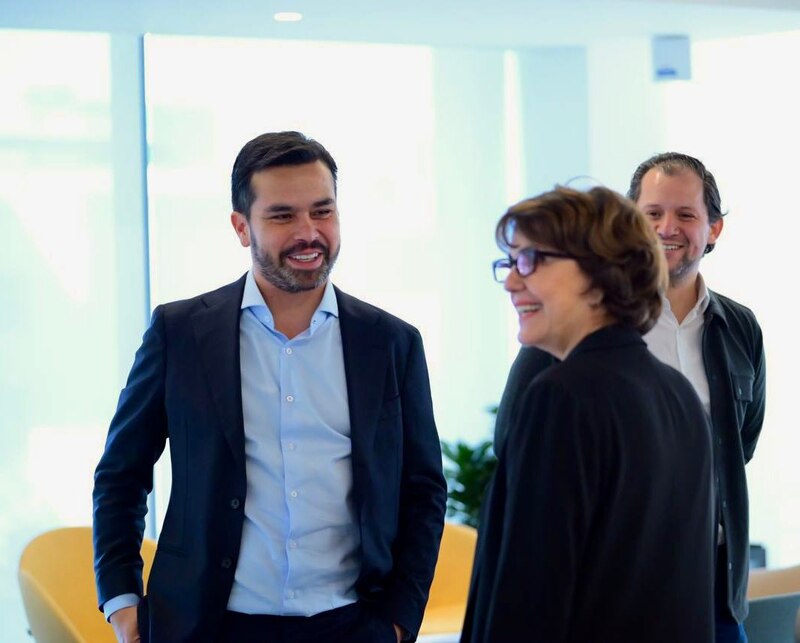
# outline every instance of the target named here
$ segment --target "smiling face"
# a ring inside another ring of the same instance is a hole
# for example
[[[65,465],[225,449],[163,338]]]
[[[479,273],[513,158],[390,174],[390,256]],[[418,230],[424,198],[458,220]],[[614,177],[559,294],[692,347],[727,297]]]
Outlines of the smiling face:
[[[242,213],[234,212],[230,218],[242,245],[250,248],[257,281],[262,285],[293,293],[308,291],[323,287],[337,258],[340,246],[339,222],[333,178],[329,169],[321,162],[275,167],[255,172],[250,180],[254,198],[248,218]]]
[[[699,265],[708,244],[716,243],[723,226],[722,218],[710,225],[704,198],[703,184],[699,176],[687,168],[668,174],[656,167],[647,172],[642,179],[640,193],[637,204],[647,217],[657,234],[663,246],[668,265],[671,287],[694,282],[699,271]]]
[[[574,259],[547,257],[541,259],[533,273],[523,279],[516,270],[511,270],[504,283],[519,317],[519,341],[525,346],[535,346],[548,352],[560,359],[564,359],[579,342],[590,333],[610,323],[603,307],[599,304],[601,293],[590,290],[590,281]],[[517,232],[512,241],[511,257],[515,259],[520,250],[529,247],[547,251],[554,249],[540,246]]]

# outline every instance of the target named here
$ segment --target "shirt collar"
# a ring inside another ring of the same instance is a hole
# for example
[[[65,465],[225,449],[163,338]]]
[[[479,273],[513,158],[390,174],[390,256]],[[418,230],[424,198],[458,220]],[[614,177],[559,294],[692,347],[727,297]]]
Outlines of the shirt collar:
[[[252,268],[247,272],[241,306],[242,311],[251,308],[262,308],[266,309],[266,316],[270,324],[274,324],[274,319],[271,312],[264,299],[256,283]],[[323,319],[330,315],[338,318],[339,314],[338,309],[338,304],[335,291],[333,285],[329,280],[326,284],[323,296],[312,318],[313,319],[321,317]]]
[[[696,305],[699,314],[704,315],[707,309],[710,301],[709,291],[701,275],[698,272],[698,301]]]
[[[710,302],[710,294],[702,276],[698,273],[697,277],[698,289],[698,298],[696,302],[685,319],[688,320],[704,316]],[[663,309],[672,313],[670,303],[665,293],[661,293]]]
[[[335,290],[332,283],[329,280],[326,284],[322,299],[317,309],[316,313],[324,313],[338,318],[339,315],[338,306]]]

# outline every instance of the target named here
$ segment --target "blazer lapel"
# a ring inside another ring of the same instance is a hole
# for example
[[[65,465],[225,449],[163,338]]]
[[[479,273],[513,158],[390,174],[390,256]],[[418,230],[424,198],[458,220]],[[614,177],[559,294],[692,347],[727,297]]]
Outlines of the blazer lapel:
[[[192,320],[201,362],[209,385],[209,391],[197,391],[201,395],[210,394],[217,412],[220,424],[238,465],[244,468],[244,440],[239,347],[239,318],[245,280],[244,276],[234,283],[202,296],[202,308],[192,315]]]
[[[383,401],[389,354],[382,335],[377,312],[359,301],[343,293],[337,287],[336,292],[338,304],[350,418],[352,451],[354,474],[354,488],[358,494],[361,474],[369,469],[365,459],[368,454]]]

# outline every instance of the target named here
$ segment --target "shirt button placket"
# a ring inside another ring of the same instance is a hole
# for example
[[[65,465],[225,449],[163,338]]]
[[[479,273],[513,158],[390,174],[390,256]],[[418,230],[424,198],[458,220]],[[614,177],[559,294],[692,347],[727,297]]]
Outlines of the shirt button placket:
[[[295,474],[296,462],[288,455],[296,450],[296,442],[292,437],[292,430],[297,413],[303,409],[293,407],[297,399],[295,395],[296,391],[291,391],[294,351],[293,346],[284,346],[281,357],[281,364],[280,383],[284,409],[281,414],[280,427],[280,439],[284,449],[284,471],[286,483],[291,484]],[[286,539],[286,554],[290,570],[296,562],[298,544],[295,539],[290,537],[295,525],[295,504],[290,504],[289,509],[289,521]],[[287,500],[294,501],[299,497],[298,489],[289,487],[287,491]],[[285,599],[290,601],[297,600],[298,594],[296,590],[286,588]]]

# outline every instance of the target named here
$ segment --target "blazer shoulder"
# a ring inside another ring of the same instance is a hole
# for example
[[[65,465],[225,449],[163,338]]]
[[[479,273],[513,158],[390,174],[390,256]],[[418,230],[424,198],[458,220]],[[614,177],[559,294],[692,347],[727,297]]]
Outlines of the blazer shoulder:
[[[154,313],[162,314],[169,317],[173,317],[188,314],[200,308],[207,308],[227,301],[236,300],[241,304],[246,274],[233,282],[211,291],[186,299],[173,301],[156,306]]]
[[[642,345],[616,346],[609,350],[581,353],[570,357],[562,362],[557,362],[542,372],[534,381],[567,391],[572,395],[584,400],[627,399],[629,386],[643,386],[676,383],[680,387],[692,385],[676,370],[657,359],[642,342]],[[638,374],[632,380],[631,373]]]
[[[413,335],[420,336],[418,329],[406,321],[380,308],[346,293],[334,286],[340,311],[340,316],[360,319],[365,322],[377,324],[387,329],[390,334]]]

